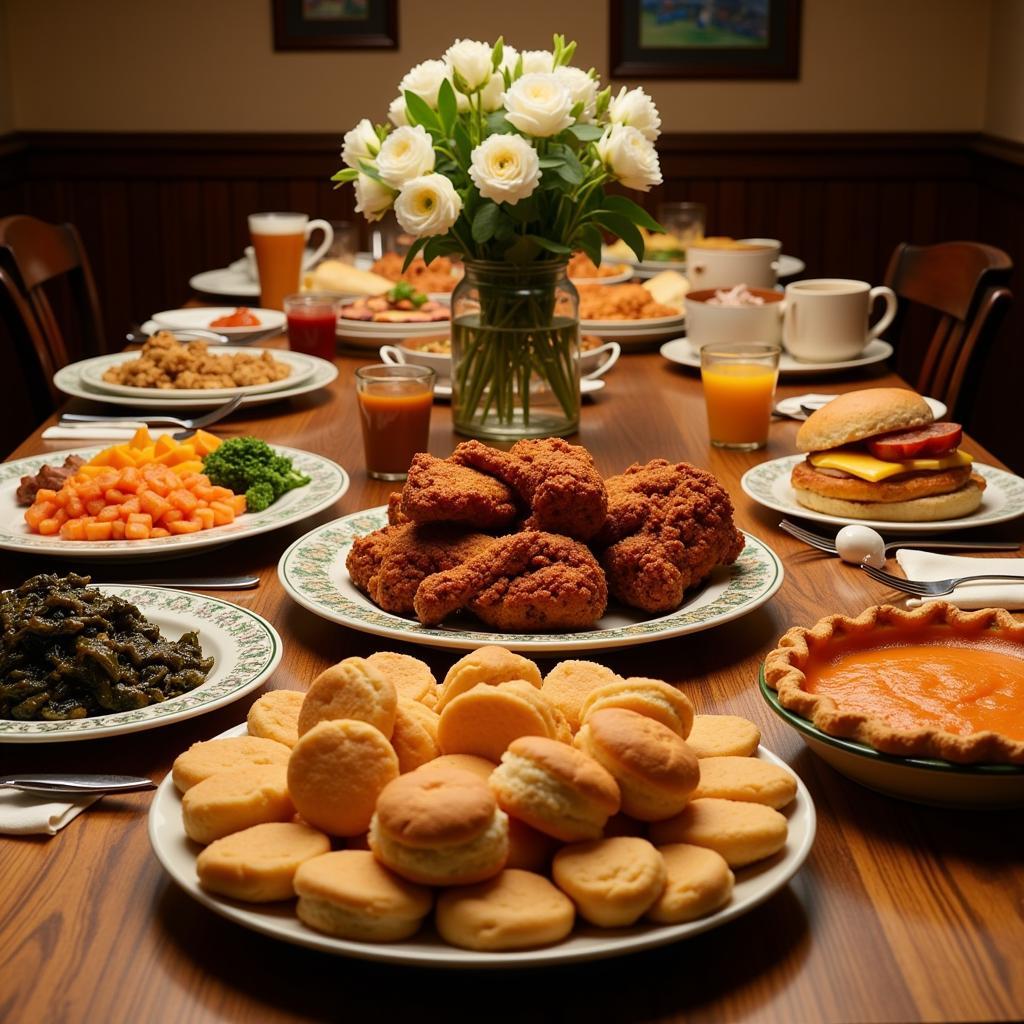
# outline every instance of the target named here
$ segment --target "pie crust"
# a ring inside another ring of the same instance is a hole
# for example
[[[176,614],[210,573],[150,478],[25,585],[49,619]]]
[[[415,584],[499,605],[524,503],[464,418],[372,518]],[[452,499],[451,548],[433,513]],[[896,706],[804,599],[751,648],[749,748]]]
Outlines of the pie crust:
[[[829,735],[854,740],[894,756],[935,758],[961,764],[984,763],[1024,764],[1024,742],[994,731],[978,731],[963,736],[931,726],[904,730],[877,716],[842,709],[830,695],[810,693],[805,687],[806,677],[804,670],[814,653],[818,656],[834,638],[870,634],[894,626],[908,638],[930,626],[949,626],[961,639],[993,637],[1024,647],[1024,625],[1003,609],[962,610],[944,602],[931,602],[910,612],[890,605],[872,606],[855,618],[837,614],[820,619],[812,628],[791,627],[765,659],[764,679],[778,694],[780,705],[810,720],[818,728]]]

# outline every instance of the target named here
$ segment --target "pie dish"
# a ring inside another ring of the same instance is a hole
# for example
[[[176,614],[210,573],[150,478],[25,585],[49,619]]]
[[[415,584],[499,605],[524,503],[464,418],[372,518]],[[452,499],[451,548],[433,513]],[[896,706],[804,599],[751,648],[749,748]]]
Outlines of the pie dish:
[[[939,601],[909,612],[890,605],[870,607],[855,618],[836,614],[822,619],[811,628],[794,627],[784,635],[764,663],[765,684],[777,691],[779,705],[802,716],[827,735],[857,741],[885,754],[917,758],[935,758],[956,764],[1024,764],[1024,626],[1003,609],[962,610]]]

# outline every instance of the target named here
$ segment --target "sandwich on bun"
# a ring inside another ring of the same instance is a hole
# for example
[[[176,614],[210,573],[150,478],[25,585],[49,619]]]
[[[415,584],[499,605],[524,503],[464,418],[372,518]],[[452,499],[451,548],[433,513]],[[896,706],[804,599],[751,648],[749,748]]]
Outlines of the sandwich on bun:
[[[791,482],[800,504],[815,511],[847,518],[900,522],[934,521],[959,518],[970,514],[980,507],[985,481],[971,470],[972,457],[958,448],[963,432],[959,424],[933,421],[933,414],[924,399],[912,391],[894,388],[872,388],[842,394],[809,416],[796,435],[797,448],[808,455],[792,471]]]

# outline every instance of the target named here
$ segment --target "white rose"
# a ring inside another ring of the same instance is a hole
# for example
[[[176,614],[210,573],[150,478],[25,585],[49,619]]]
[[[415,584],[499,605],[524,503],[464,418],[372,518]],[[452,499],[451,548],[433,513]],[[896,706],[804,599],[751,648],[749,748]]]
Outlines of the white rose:
[[[525,134],[537,137],[547,137],[557,134],[572,124],[571,112],[573,101],[569,89],[553,74],[530,73],[524,75],[512,84],[505,96],[508,121]]]
[[[469,92],[473,92],[488,84],[492,71],[492,47],[486,43],[469,40],[457,40],[445,53],[444,61],[449,68],[461,76]]]
[[[518,49],[503,43],[502,56],[498,70],[503,71],[507,70],[510,74],[514,73],[519,54]]]
[[[480,94],[482,108],[486,113],[498,110],[503,106],[504,96],[504,80],[502,75],[495,73]]]
[[[397,127],[408,126],[408,121],[404,96],[400,96],[391,102],[388,114],[389,120]]]
[[[522,51],[523,65],[523,74],[540,73],[553,73],[554,58],[551,51],[543,50]]]
[[[661,120],[657,109],[652,99],[641,87],[628,91],[623,86],[616,97],[611,99],[608,110],[608,118],[610,122],[634,127],[642,133],[646,139],[652,142],[656,140],[660,133]]]
[[[405,91],[409,91],[420,97],[433,109],[437,109],[438,103],[438,94],[441,84],[448,76],[448,68],[442,60],[427,60],[413,67],[402,79],[400,85],[400,95],[404,96]]]
[[[384,140],[377,157],[377,168],[381,178],[385,183],[393,188],[400,188],[410,180],[431,172],[435,164],[435,155],[431,138],[422,126],[407,126],[398,128]]]
[[[362,161],[371,162],[378,152],[381,144],[372,124],[369,120],[364,118],[356,126],[345,134],[341,154],[343,161],[349,167],[360,171]]]
[[[570,92],[573,106],[582,103],[583,109],[578,119],[582,122],[589,122],[593,120],[596,105],[597,81],[580,68],[569,66],[563,66],[556,69],[554,73],[556,78],[563,83]]]
[[[517,135],[497,134],[489,137],[472,152],[469,174],[482,196],[498,203],[505,202],[513,205],[532,194],[541,178],[538,154],[528,141]]]
[[[395,213],[400,225],[404,230],[417,237],[445,234],[457,220],[462,208],[462,203],[450,180],[444,175],[433,173],[412,179],[403,186],[395,202]]]
[[[394,202],[395,192],[380,183],[366,174],[360,173],[354,184],[356,200],[355,211],[363,214],[366,219],[371,222],[380,220]]]
[[[652,143],[636,128],[619,124],[609,126],[597,144],[597,151],[602,161],[611,171],[615,178],[628,188],[645,191],[663,182],[657,153]]]

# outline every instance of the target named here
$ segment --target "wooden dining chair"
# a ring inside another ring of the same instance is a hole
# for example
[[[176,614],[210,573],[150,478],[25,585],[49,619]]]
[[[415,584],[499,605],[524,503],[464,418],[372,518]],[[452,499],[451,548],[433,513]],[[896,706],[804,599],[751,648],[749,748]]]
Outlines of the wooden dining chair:
[[[901,244],[894,250],[883,280],[900,298],[900,311],[890,335],[897,343],[898,370],[914,384],[916,390],[941,400],[949,407],[951,417],[964,419],[977,392],[976,383],[999,325],[1013,299],[1007,284],[1014,265],[1007,254],[998,248],[976,242],[960,241],[924,246]]]

